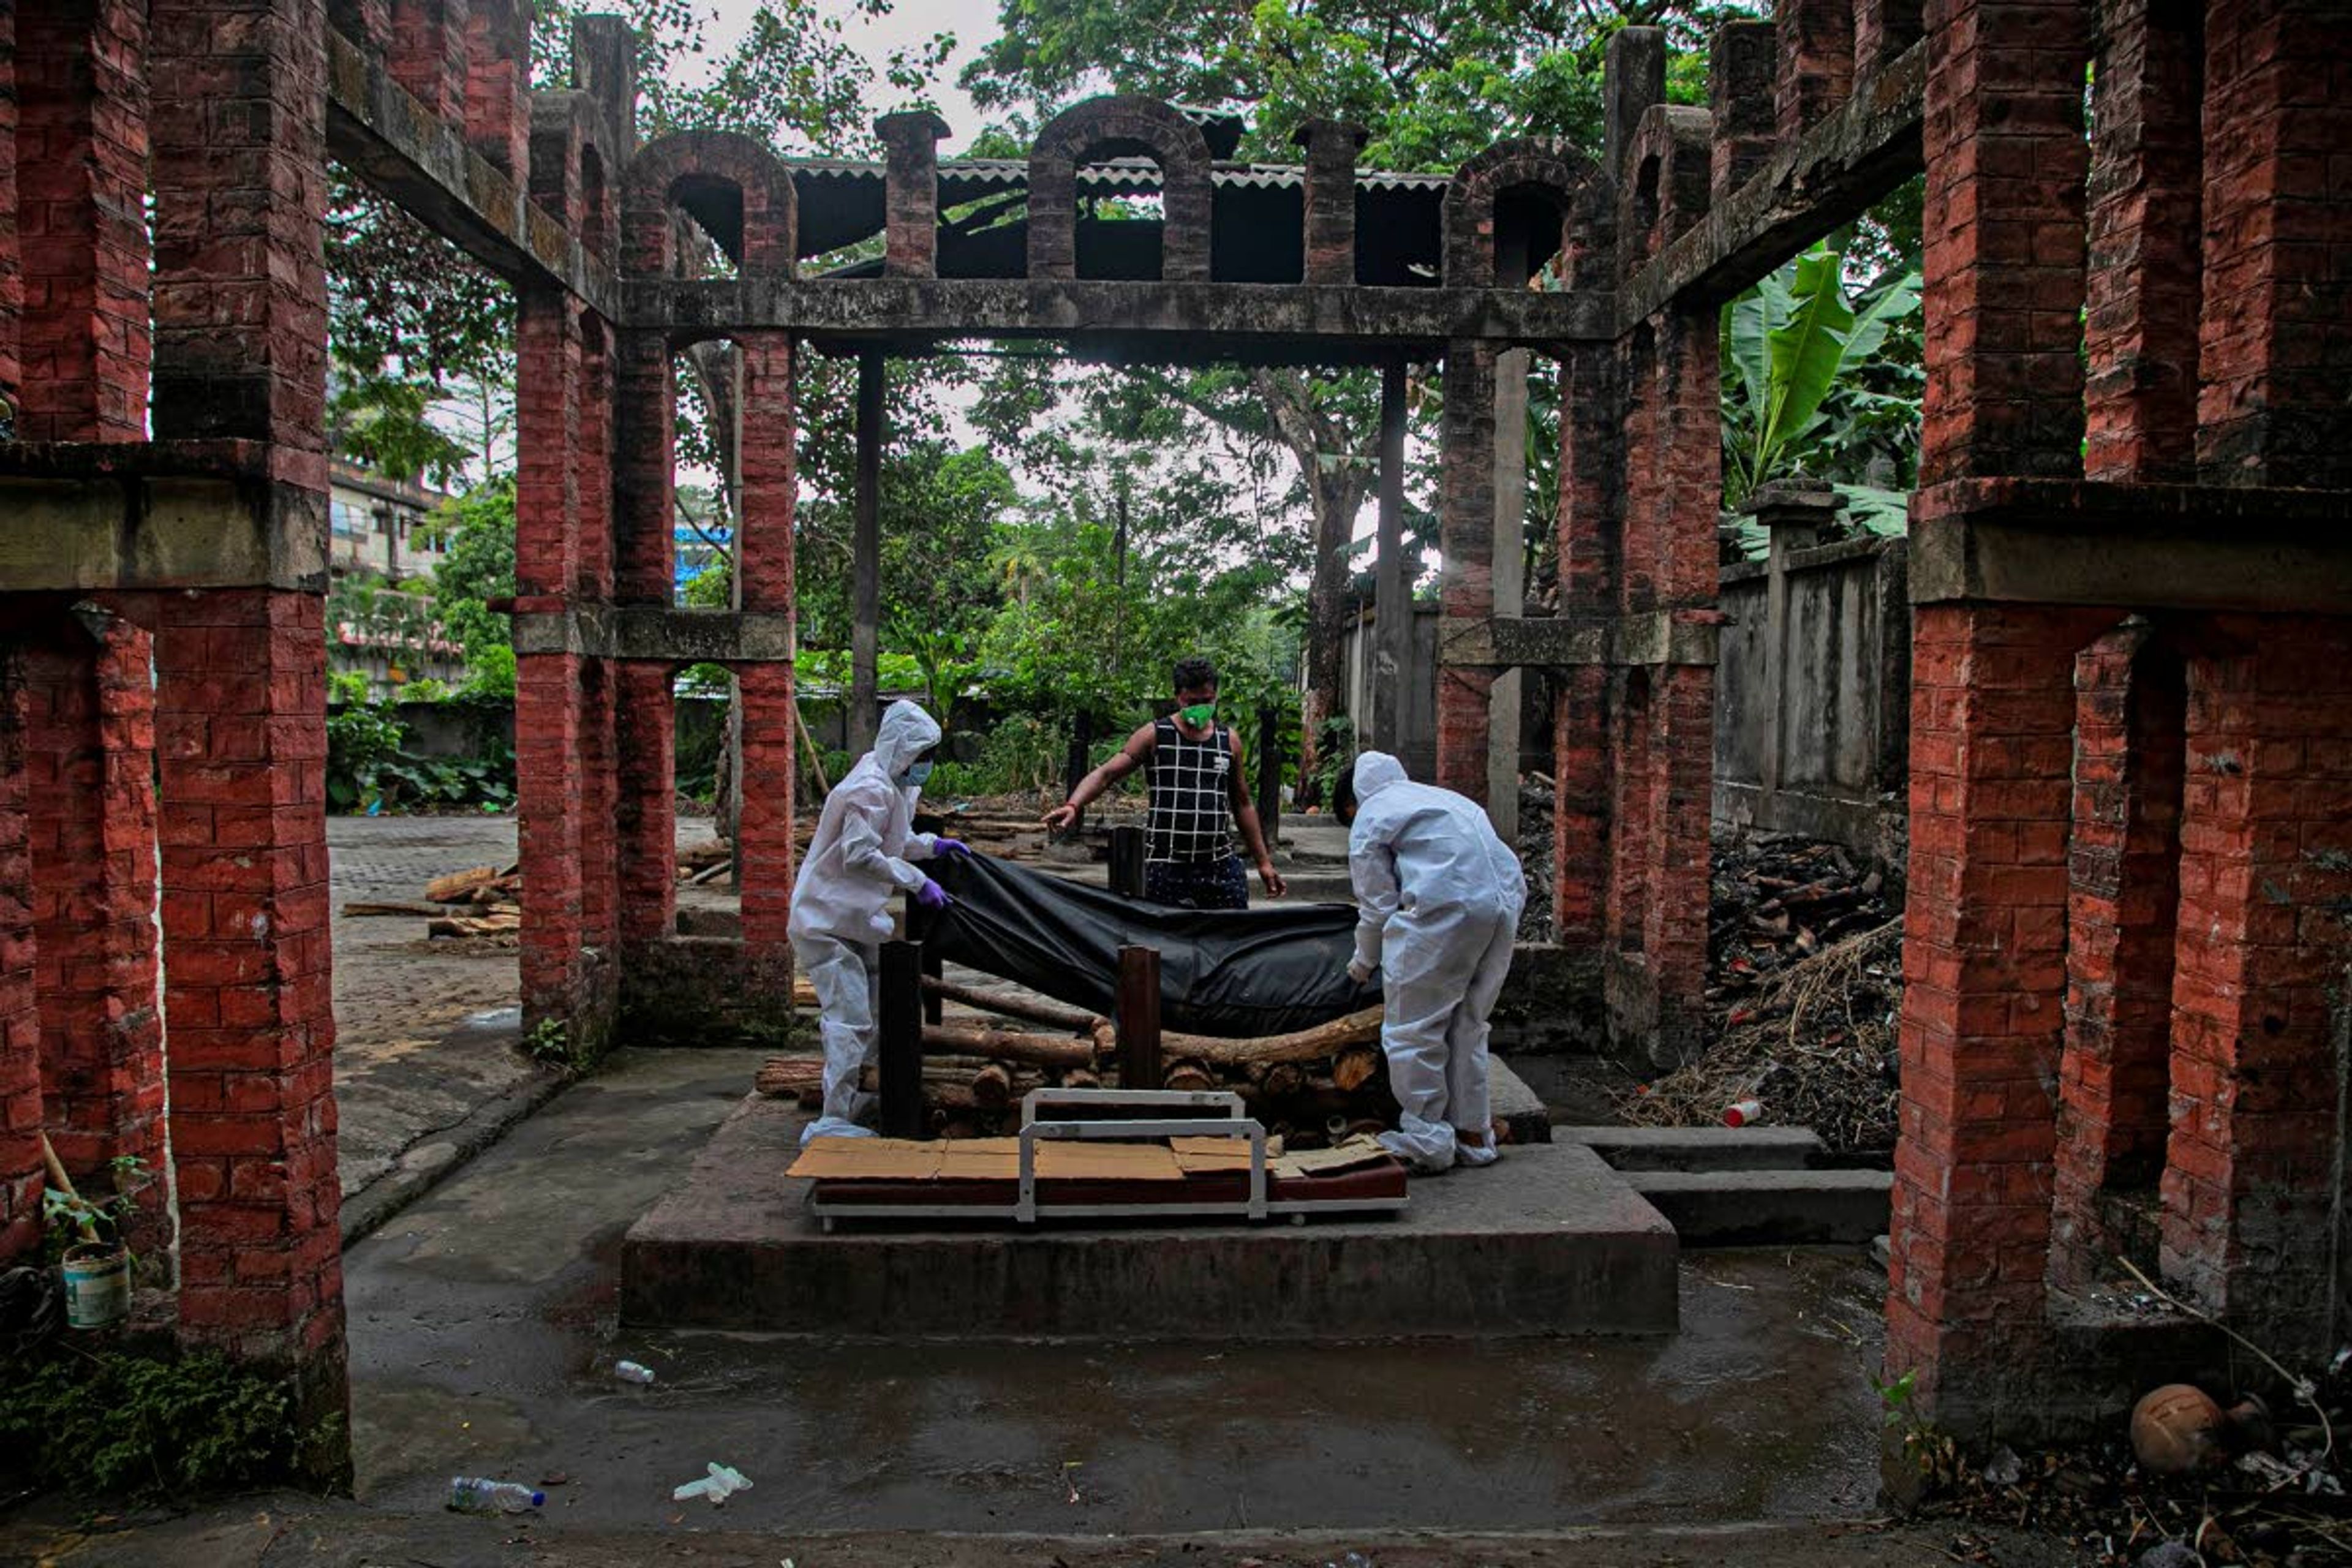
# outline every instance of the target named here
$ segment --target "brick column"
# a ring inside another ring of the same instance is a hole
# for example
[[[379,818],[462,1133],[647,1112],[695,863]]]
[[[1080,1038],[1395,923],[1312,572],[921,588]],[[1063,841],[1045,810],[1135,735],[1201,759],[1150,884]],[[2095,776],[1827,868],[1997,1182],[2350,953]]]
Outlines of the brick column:
[[[1620,384],[1613,346],[1587,344],[1567,348],[1561,363],[1557,547],[1560,612],[1567,616],[1599,616],[1613,610],[1622,500],[1622,433],[1617,398]],[[1609,671],[1596,664],[1555,672],[1554,941],[1563,948],[1594,950],[1601,940],[1609,870]]]
[[[2269,3],[2215,6],[2208,14],[2205,44],[2204,276],[2197,460],[2204,483],[2352,487],[2352,416],[2345,409],[2345,365],[2352,361],[2352,276],[2341,259],[2352,240],[2352,194],[2341,171],[2345,147],[2352,145],[2352,80],[2313,66],[2341,56],[2343,13],[2327,0],[2273,0]]]
[[[2093,113],[2097,129],[2089,174],[2085,473],[2094,479],[2147,481],[2190,479],[2194,469],[2200,281],[2200,8],[2187,0],[2104,0]]]
[[[47,441],[132,441],[144,439],[150,359],[147,252],[143,205],[147,184],[146,9],[127,0],[46,0],[21,9],[16,29],[17,140],[16,201],[11,207],[21,244],[25,308],[20,332],[23,373],[16,438]]]
[[[1711,150],[1710,189],[1717,199],[1742,185],[1770,157],[1778,135],[1774,92],[1778,65],[1776,27],[1769,21],[1732,21],[1718,27],[1712,41],[1709,62],[1709,103],[1714,138]]]
[[[69,620],[49,647],[26,652],[25,760],[42,1040],[42,1080],[53,1147],[77,1182],[100,1175],[114,1156],[137,1156],[160,1176],[163,1157],[163,1035],[157,988],[154,725],[148,634],[110,616],[96,637]],[[137,1247],[165,1239],[168,1224],[154,1203]]]
[[[675,931],[675,847],[674,710],[669,669],[659,665],[625,664],[615,669],[615,740],[618,772],[614,818],[620,896],[619,933],[624,943],[659,939]],[[615,335],[614,597],[620,602],[668,604],[673,597],[673,470],[675,387],[667,346],[658,333],[623,331]]]
[[[324,24],[321,0],[152,0],[150,73],[155,227],[153,426],[157,438],[237,437],[275,442],[290,451],[323,453],[327,322],[320,217],[326,207]],[[326,479],[323,459],[278,469],[315,495],[323,529]],[[223,114],[225,101],[253,100],[248,112]]]
[[[2068,829],[2075,653],[2116,621],[2115,612],[1921,605],[1914,608],[1909,877],[1900,1042],[1902,1097],[1893,1205],[1885,1365],[1890,1377],[1916,1373],[1919,1413],[1957,1432],[2031,1423],[2039,1374],[2053,1197],[2053,1106],[2064,1014]]]
[[[1786,140],[1800,135],[1841,105],[1851,95],[1854,58],[1854,0],[1778,0],[1774,7],[1777,58],[1775,114],[1780,138]]]
[[[1356,178],[1358,157],[1370,134],[1360,124],[1317,117],[1300,124],[1292,140],[1305,149],[1303,281],[1309,284],[1346,287],[1356,283]]]
[[[2352,795],[2352,620],[2228,617],[2214,626],[2216,651],[2190,658],[2170,1085],[2171,1130],[2164,1183],[2163,1264],[2167,1279],[2293,1366],[2328,1354],[2335,1280],[2325,1238],[2334,1223],[2343,991],[2352,944],[2340,913],[2352,900],[2352,827],[2343,805]]]
[[[790,973],[787,927],[793,874],[795,721],[793,666],[786,661],[743,665],[737,671],[741,760],[737,843],[742,937],[756,972],[786,982]],[[785,333],[748,331],[738,338],[743,385],[740,459],[741,521],[736,555],[740,608],[745,611],[792,615],[795,605],[793,541],[796,427],[793,344]]]
[[[163,956],[172,1145],[181,1231],[179,1313],[183,1335],[254,1359],[294,1363],[302,1425],[346,1409],[334,1110],[327,855],[324,836],[324,627],[320,597],[254,588],[163,595],[155,602],[156,722],[161,770]],[[320,1480],[348,1478],[347,1439],[307,1458]]]
[[[426,112],[459,128],[464,125],[467,79],[467,37],[471,5],[468,0],[390,0],[390,47],[385,62],[393,79],[416,98]]]
[[[2148,626],[2122,627],[2091,646],[2075,660],[2076,716],[2072,773],[2074,791],[2069,850],[2068,986],[2056,1156],[2052,1283],[2076,1290],[2111,1274],[2113,1254],[2124,1250],[2144,1268],[2156,1268],[2152,1237],[2109,1225],[2112,1194],[2140,1193],[2153,1199],[2164,1161],[2185,721],[2182,673],[2178,657],[2151,643]]]
[[[1930,0],[1927,12],[1928,68],[1924,131],[1927,176],[1924,217],[1927,375],[1920,471],[1922,488],[1956,477],[2003,474],[2064,477],[2079,474],[2083,429],[2080,312],[2084,303],[2084,64],[2089,48],[2082,0]]]
[[[937,143],[950,133],[946,121],[929,110],[885,115],[876,121],[876,132],[886,146],[886,276],[931,279],[936,276],[938,206]]]
[[[0,1267],[37,1253],[42,1237],[41,1195],[45,1179],[38,1142],[43,1122],[38,1018],[35,990],[36,947],[32,921],[29,856],[26,836],[26,778],[22,750],[26,720],[23,691],[13,670],[0,670]]]
[[[1853,57],[1855,79],[1864,82],[1917,44],[1922,35],[1923,0],[1853,0]]]
[[[467,18],[467,56],[463,123],[468,143],[498,169],[520,184],[529,174],[530,119],[529,94],[530,0],[470,0],[471,9]]]
[[[0,226],[0,438],[14,438],[15,411],[22,395],[20,341],[24,298],[19,205],[16,193],[17,90],[15,47],[16,6],[0,7],[0,212],[19,216],[18,222]]]
[[[525,916],[521,938],[521,995],[528,1021],[569,1020],[583,1006],[582,851],[583,790],[580,703],[582,658],[574,652],[527,653],[518,658],[516,722],[520,844]],[[583,344],[574,306],[561,289],[527,287],[520,295],[518,324],[516,599],[518,607],[550,612],[568,605],[579,578],[581,475],[574,459],[582,432]]]
[[[583,941],[595,952],[609,958],[619,940],[615,813],[617,803],[616,675],[612,661],[590,658],[582,663],[579,730],[581,913]],[[572,590],[575,599],[589,602],[610,601],[614,584],[612,457],[614,422],[612,330],[603,320],[591,317],[583,322],[583,374],[575,459],[578,511]],[[603,998],[602,982],[592,975],[592,988]]]
[[[1440,521],[1443,573],[1440,587],[1440,658],[1436,700],[1436,784],[1484,804],[1487,795],[1491,690],[1496,676],[1494,668],[1447,665],[1442,657],[1448,629],[1458,624],[1483,622],[1493,616],[1495,351],[1489,344],[1461,340],[1449,344],[1444,363]]]

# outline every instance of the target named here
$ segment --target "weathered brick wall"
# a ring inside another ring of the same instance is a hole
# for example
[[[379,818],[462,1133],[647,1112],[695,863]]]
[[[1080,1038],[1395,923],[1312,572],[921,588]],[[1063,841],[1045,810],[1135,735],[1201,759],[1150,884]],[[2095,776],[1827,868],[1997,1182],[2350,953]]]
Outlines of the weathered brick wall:
[[[947,122],[933,111],[922,110],[882,116],[875,126],[886,148],[886,271],[888,276],[927,278],[936,276],[938,201],[937,143],[948,134]]]
[[[78,620],[59,616],[47,646],[26,650],[23,660],[26,712],[24,759],[41,1025],[41,1079],[51,1142],[70,1175],[106,1189],[105,1164],[118,1155],[139,1158],[159,1175],[163,1168],[163,1033],[157,988],[154,717],[148,634],[117,618],[107,618],[101,637],[85,631]],[[149,1205],[150,1226],[134,1246],[163,1240],[160,1205]]]
[[[147,181],[146,10],[128,0],[51,0],[23,8],[16,26],[17,156],[16,216],[26,302],[19,335],[23,364],[17,438],[51,441],[138,440],[144,437],[149,367],[147,251],[143,210]]]
[[[1138,94],[1089,99],[1061,112],[1041,129],[1030,154],[1027,187],[1027,272],[1034,279],[1071,279],[1077,276],[1076,172],[1094,150],[1108,144],[1139,143],[1149,148],[1160,171],[1162,188],[1161,279],[1171,282],[1206,282],[1211,277],[1212,206],[1211,158],[1202,132],[1170,105]]]
[[[0,1266],[36,1251],[42,1234],[41,1196],[45,1177],[39,1145],[43,1118],[30,867],[26,840],[26,781],[23,746],[26,718],[23,687],[16,670],[0,666]]]
[[[795,718],[792,664],[779,662],[740,666],[736,673],[740,718],[741,757],[737,844],[742,935],[751,959],[786,980],[791,971],[787,928],[793,883],[794,846]],[[740,456],[741,518],[737,554],[740,605],[744,611],[791,615],[794,605],[793,523],[796,479],[797,420],[793,384],[795,350],[783,334],[746,333],[736,345],[743,366]]]
[[[16,193],[17,98],[15,37],[16,6],[0,8],[0,212],[15,220],[0,224],[0,422],[13,423],[15,410],[21,395],[20,332],[24,299],[20,233],[22,216]]]

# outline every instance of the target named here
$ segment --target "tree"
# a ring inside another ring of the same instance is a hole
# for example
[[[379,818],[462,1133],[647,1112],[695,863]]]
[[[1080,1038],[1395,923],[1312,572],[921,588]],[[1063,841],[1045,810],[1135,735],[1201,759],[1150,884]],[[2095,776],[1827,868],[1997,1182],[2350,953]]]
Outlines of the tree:
[[[441,633],[462,647],[471,673],[467,690],[486,695],[503,686],[505,695],[512,695],[514,670],[510,624],[507,616],[488,608],[488,599],[511,596],[515,590],[516,542],[515,490],[511,477],[478,488],[446,504],[436,523],[446,531],[446,551],[433,573],[432,604]]]
[[[1763,485],[1802,470],[1840,484],[1852,513],[1869,524],[1900,518],[1916,461],[1919,400],[1916,362],[1873,363],[1893,329],[1913,317],[1919,306],[1919,275],[1910,270],[1881,281],[1858,301],[1848,300],[1844,254],[1823,244],[1785,265],[1725,307],[1722,345],[1726,501],[1735,505]]]

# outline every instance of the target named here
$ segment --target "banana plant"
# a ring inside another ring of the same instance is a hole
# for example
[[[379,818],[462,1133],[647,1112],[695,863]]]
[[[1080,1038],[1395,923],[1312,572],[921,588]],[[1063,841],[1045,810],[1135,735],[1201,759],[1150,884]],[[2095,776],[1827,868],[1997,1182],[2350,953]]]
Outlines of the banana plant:
[[[1885,342],[1890,327],[1919,308],[1919,276],[1910,271],[1874,293],[1857,308],[1847,298],[1842,278],[1843,254],[1823,245],[1795,258],[1724,308],[1723,334],[1727,371],[1723,402],[1726,500],[1734,505],[1764,483],[1795,473],[1809,445],[1829,421],[1840,395],[1876,396],[1859,385],[1855,376]]]

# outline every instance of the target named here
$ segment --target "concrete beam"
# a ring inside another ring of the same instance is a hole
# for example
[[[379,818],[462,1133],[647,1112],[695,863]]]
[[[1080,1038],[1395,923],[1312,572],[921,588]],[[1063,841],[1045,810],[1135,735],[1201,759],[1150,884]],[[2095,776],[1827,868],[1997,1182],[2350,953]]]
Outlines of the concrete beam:
[[[693,340],[751,329],[790,330],[837,353],[874,342],[899,349],[975,336],[1064,339],[1089,356],[1147,355],[1160,359],[1386,362],[1401,356],[1436,357],[1451,339],[1547,345],[1614,340],[1616,317],[1608,295],[1591,292],[1087,280],[867,279],[629,280],[621,287],[625,323]]]
[[[327,144],[334,156],[422,222],[509,282],[556,284],[612,318],[615,286],[611,273],[549,214],[528,199],[526,190],[467,145],[463,128],[434,115],[390,77],[383,64],[331,28],[328,32],[329,83]]]
[[[1441,623],[1439,658],[1441,665],[1507,668],[1643,667],[1665,665],[1714,665],[1717,660],[1719,626],[1714,620],[1691,618],[1689,612],[1660,611],[1619,616],[1498,617],[1451,626]]]
[[[2063,479],[1962,479],[1920,491],[1914,497],[1908,573],[1914,605],[1969,602],[2121,606],[2139,610],[2246,610],[2341,615],[2352,611],[2352,491],[2094,483]]]
[[[79,591],[265,587],[322,594],[328,583],[328,499],[323,485],[302,482],[312,463],[251,441],[207,441],[121,444],[15,445],[0,450],[0,585],[13,591]]]
[[[732,665],[791,661],[794,652],[793,617],[788,613],[687,609],[669,606],[582,605],[558,610],[518,609],[513,614],[513,642],[517,655],[556,654],[669,664],[709,662]]]
[[[1926,73],[1926,46],[1915,45],[1875,77],[1857,83],[1853,94],[1837,111],[1781,149],[1754,177],[1714,203],[1706,216],[1624,283],[1617,298],[1621,322],[1627,330],[1675,301],[1689,306],[1727,300],[1822,237],[1853,219],[1923,168],[1922,122]]]
[[[1631,1186],[1668,1218],[1683,1246],[1709,1246],[1843,1244],[1865,1245],[1887,1229],[1891,1206],[1892,1173],[1870,1170],[1746,1170],[1742,1171],[1640,1171],[1626,1173]]]
[[[1605,1125],[1564,1125],[1553,1129],[1553,1141],[1575,1143],[1591,1149],[1620,1172],[1655,1172],[1799,1171],[1811,1168],[1827,1152],[1818,1133],[1806,1127],[1627,1127]]]

